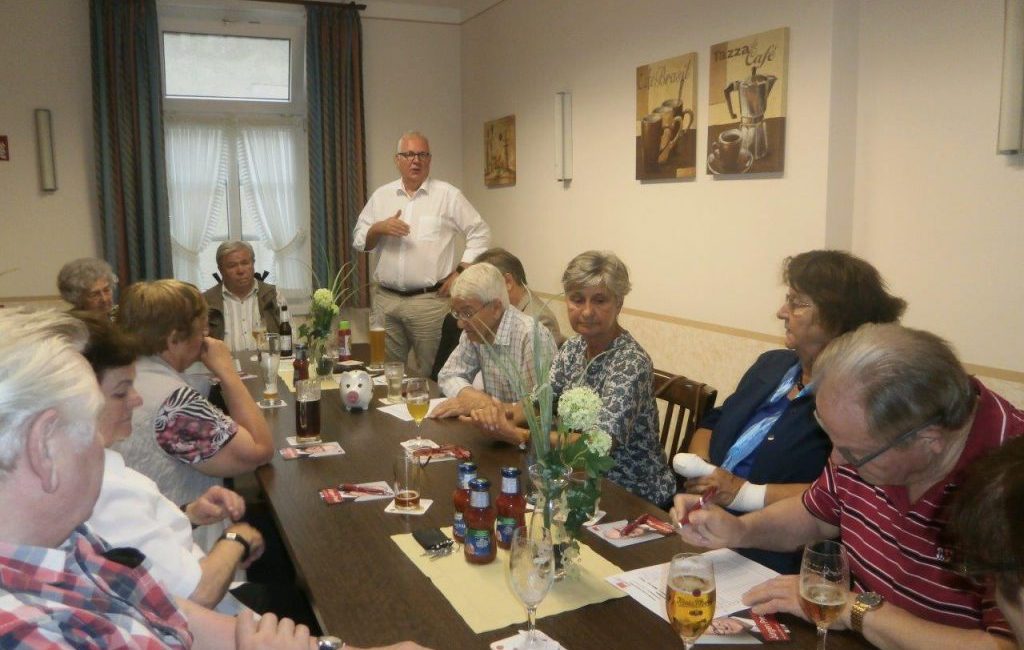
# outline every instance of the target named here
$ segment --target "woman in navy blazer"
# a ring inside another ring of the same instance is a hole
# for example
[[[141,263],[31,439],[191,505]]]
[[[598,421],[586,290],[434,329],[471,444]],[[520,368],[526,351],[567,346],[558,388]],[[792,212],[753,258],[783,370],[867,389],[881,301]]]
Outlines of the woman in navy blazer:
[[[714,502],[734,510],[749,511],[790,496],[798,495],[820,474],[832,449],[828,439],[815,420],[813,386],[809,386],[814,360],[832,339],[867,322],[892,322],[898,320],[906,306],[905,301],[889,294],[879,273],[871,264],[844,251],[814,250],[785,259],[783,266],[783,280],[790,289],[776,316],[785,323],[785,349],[763,353],[741,379],[734,394],[703,418],[689,450],[715,467],[704,466],[710,473],[686,481],[687,492],[700,493],[713,486],[718,489]],[[743,553],[783,573],[799,572],[799,554],[747,550]]]

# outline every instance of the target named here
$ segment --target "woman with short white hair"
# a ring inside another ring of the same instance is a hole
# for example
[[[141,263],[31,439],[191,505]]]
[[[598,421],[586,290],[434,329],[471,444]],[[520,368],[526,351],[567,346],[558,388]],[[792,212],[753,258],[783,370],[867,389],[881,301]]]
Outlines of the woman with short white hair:
[[[95,258],[80,258],[65,264],[59,272],[57,282],[61,297],[77,310],[101,312],[109,315],[114,308],[113,293],[118,283],[118,279],[109,264],[103,260]]]

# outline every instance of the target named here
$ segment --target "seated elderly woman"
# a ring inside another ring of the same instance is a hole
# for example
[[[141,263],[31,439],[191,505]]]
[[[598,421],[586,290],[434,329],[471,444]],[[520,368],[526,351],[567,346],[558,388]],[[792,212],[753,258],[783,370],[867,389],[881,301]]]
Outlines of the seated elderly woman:
[[[60,270],[57,281],[59,291],[63,299],[72,305],[77,310],[100,312],[104,314],[110,314],[114,308],[113,292],[119,280],[107,262],[94,258],[80,258],[67,263]]]
[[[83,353],[95,372],[105,401],[98,419],[98,429],[106,447],[103,480],[98,500],[87,523],[92,530],[114,546],[138,548],[151,561],[150,571],[172,594],[212,608],[221,603],[238,568],[247,566],[263,552],[263,541],[258,531],[244,523],[232,523],[227,530],[234,535],[223,536],[208,556],[194,544],[191,528],[225,520],[238,521],[244,513],[245,505],[241,496],[221,486],[211,486],[201,497],[181,508],[161,494],[153,481],[126,466],[121,454],[109,448],[115,443],[129,437],[132,431],[132,414],[143,402],[134,388],[136,356],[134,342],[106,320],[83,311],[75,314],[89,328],[89,340]],[[224,613],[238,613],[228,606]]]
[[[700,493],[712,486],[717,487],[716,503],[737,511],[754,511],[785,497],[800,493],[820,474],[832,449],[828,438],[815,420],[813,386],[809,386],[812,367],[817,356],[832,339],[865,323],[895,322],[904,311],[906,302],[889,294],[879,272],[866,261],[839,250],[813,250],[785,259],[782,279],[790,288],[776,316],[785,323],[785,349],[763,353],[741,379],[734,394],[702,420],[690,446],[690,454],[679,454],[672,462],[678,473],[692,478],[686,483],[687,492]],[[747,550],[751,557],[783,573],[799,572],[800,554]]]
[[[132,412],[143,403],[134,388],[136,355],[134,341],[105,319],[91,313],[77,312],[76,316],[89,328],[89,339],[83,353],[95,372],[105,401],[98,418],[98,430],[106,446],[103,478],[100,493],[87,524],[92,530],[113,546],[137,548],[150,561],[149,572],[173,595],[228,614],[238,614],[240,601],[258,613],[272,611],[317,629],[317,625],[303,594],[292,584],[263,584],[245,583],[230,589],[237,570],[246,568],[261,557],[265,547],[262,535],[253,526],[240,521],[245,512],[245,501],[237,493],[217,485],[210,487],[201,497],[181,508],[163,495],[152,480],[126,466],[123,457],[109,447],[132,434]],[[192,528],[222,522],[228,526],[207,555],[193,541]]]
[[[207,336],[207,304],[194,286],[175,280],[134,283],[126,290],[121,303],[119,321],[124,330],[136,338],[142,356],[137,362],[135,387],[144,402],[133,414],[132,436],[116,445],[128,466],[152,479],[163,494],[179,505],[192,502],[223,478],[251,471],[270,460],[273,453],[273,441],[264,417],[235,370],[232,356],[224,342]],[[183,371],[200,360],[220,383],[222,393],[232,417],[228,417],[188,383]],[[209,551],[215,538],[208,535],[200,546]]]
[[[997,451],[971,464],[968,477],[958,491],[950,513],[947,531],[956,549],[957,561],[962,573],[975,579],[994,578],[996,603],[1012,628],[1020,647],[1024,647],[1024,437],[1006,443]]]
[[[585,385],[595,390],[603,400],[598,425],[613,438],[612,456],[615,462],[607,477],[634,493],[660,506],[667,506],[675,488],[675,480],[659,441],[657,408],[653,394],[653,366],[649,356],[640,345],[617,321],[624,299],[631,289],[627,268],[612,252],[589,251],[579,255],[570,262],[562,277],[570,325],[578,335],[565,342],[552,363],[549,380],[556,401],[564,391],[576,385]],[[529,431],[515,426],[525,422],[520,404],[512,408],[493,407],[474,411],[472,416],[485,430],[503,439],[521,443],[529,437]]]

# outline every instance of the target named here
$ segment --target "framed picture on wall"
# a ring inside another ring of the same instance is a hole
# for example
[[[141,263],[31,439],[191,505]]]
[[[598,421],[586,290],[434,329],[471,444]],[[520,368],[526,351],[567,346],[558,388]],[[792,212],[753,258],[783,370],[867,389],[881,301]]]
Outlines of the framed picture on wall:
[[[783,171],[785,149],[788,28],[781,28],[713,45],[710,49],[707,172],[711,174],[742,174]]]
[[[511,115],[486,122],[484,130],[485,160],[485,170],[484,179],[486,187],[512,186],[516,184],[516,164],[515,115]]]
[[[696,70],[697,52],[638,66],[636,76],[636,179],[693,178],[696,172]]]

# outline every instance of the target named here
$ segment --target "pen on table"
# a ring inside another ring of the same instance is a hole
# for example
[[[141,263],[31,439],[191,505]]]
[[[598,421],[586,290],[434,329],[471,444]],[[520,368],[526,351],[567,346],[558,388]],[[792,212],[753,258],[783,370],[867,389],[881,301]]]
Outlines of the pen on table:
[[[711,486],[702,493],[697,503],[693,508],[689,509],[683,519],[679,523],[679,528],[683,525],[689,524],[689,518],[691,514],[706,507],[717,492],[717,487]]]
[[[390,495],[389,491],[377,488],[368,487],[350,483],[342,483],[339,487],[344,492],[369,494],[376,495]]]

